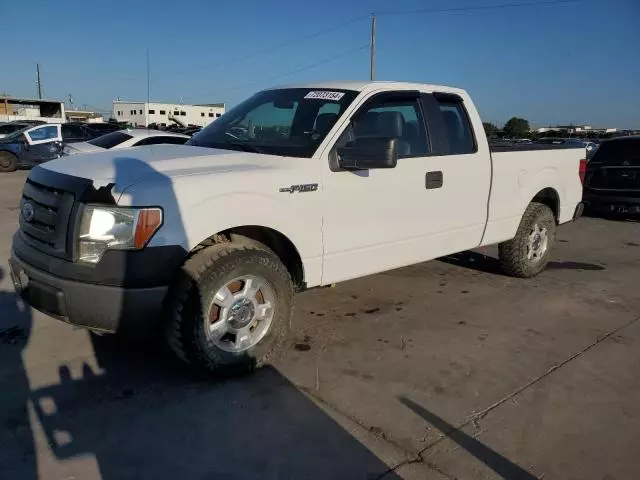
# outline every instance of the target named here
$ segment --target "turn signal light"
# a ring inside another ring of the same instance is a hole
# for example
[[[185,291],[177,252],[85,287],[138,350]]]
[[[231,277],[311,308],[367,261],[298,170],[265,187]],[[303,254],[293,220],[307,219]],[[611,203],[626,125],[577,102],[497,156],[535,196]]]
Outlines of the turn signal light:
[[[162,213],[160,209],[156,208],[147,208],[139,211],[134,236],[134,242],[135,248],[139,249],[143,248],[161,226],[162,222]]]

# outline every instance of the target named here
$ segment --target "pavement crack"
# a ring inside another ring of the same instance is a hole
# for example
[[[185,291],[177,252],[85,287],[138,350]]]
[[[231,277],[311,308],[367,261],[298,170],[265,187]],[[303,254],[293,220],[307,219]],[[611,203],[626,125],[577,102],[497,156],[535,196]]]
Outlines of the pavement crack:
[[[449,480],[457,480],[453,477],[440,469],[437,465],[425,459],[422,455],[423,450],[416,452],[408,449],[391,438],[389,434],[379,427],[369,425],[360,419],[343,411],[337,406],[318,395],[313,389],[299,385],[294,385],[299,389],[312,398],[345,417],[376,437],[402,451],[407,457],[402,461],[386,470],[376,477],[372,477],[372,480],[382,480],[388,475],[395,472],[402,467],[408,465],[422,463],[430,469],[438,473]]]
[[[602,336],[598,336],[596,340],[579,351],[570,356],[566,359],[548,368],[546,371],[482,410],[473,414],[463,425],[465,426],[472,422],[476,421],[483,418],[489,413],[496,408],[515,397],[521,393],[561,368],[578,358],[601,343],[614,335],[621,330],[631,325],[640,320],[639,316],[622,325],[610,330]]]
[[[478,421],[483,418],[489,413],[511,399],[513,399],[518,395],[564,366],[583,355],[620,331],[640,321],[640,317],[637,317],[621,325],[610,330],[603,335],[597,337],[595,341],[570,356],[564,360],[548,368],[546,371],[482,410],[473,414],[466,420],[452,430],[448,431],[438,438],[431,442],[418,452],[423,461],[428,465],[424,453],[448,438],[454,433],[461,430],[470,424],[476,425]]]

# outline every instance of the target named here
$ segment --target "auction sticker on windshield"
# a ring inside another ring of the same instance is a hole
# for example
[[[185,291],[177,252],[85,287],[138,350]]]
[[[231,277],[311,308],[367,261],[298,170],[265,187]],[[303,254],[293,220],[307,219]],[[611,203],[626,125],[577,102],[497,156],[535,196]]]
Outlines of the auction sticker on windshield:
[[[320,99],[327,100],[338,101],[344,96],[344,92],[322,91],[311,91],[306,95],[305,95],[304,99]]]

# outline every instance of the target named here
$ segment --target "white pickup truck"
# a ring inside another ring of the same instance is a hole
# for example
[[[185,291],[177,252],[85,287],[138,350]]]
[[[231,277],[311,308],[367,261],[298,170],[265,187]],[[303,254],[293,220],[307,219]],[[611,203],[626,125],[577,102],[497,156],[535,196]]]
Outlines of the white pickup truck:
[[[580,216],[585,149],[518,147],[512,151],[491,152],[477,111],[465,90],[441,86],[390,82],[339,82],[281,87],[261,91],[222,116],[183,145],[156,145],[67,157],[44,163],[31,171],[23,190],[19,229],[14,238],[10,262],[16,290],[34,307],[53,317],[100,332],[115,332],[149,324],[164,325],[168,342],[182,360],[213,371],[226,372],[259,366],[284,342],[292,320],[294,292],[409,265],[485,245],[499,244],[500,259],[507,274],[528,278],[541,272],[548,261],[557,226]]]

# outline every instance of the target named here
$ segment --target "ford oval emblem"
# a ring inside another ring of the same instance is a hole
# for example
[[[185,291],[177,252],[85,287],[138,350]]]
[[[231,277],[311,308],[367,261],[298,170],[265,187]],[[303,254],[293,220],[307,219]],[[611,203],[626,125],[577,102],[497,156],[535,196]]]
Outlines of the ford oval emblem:
[[[22,207],[22,215],[24,218],[26,222],[30,222],[34,219],[35,215],[35,211],[33,206],[30,202],[25,202]]]

